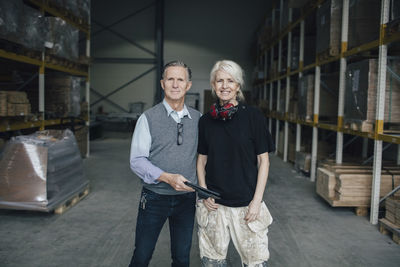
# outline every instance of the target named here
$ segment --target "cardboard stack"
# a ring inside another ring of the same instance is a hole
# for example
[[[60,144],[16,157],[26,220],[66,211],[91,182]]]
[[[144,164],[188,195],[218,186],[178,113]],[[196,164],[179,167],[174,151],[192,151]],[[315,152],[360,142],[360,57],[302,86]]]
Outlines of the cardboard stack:
[[[340,50],[341,36],[341,28],[342,6],[342,0],[328,0],[323,3],[317,10],[317,45],[316,43],[317,54],[325,53],[326,56],[335,56],[339,55]]]
[[[73,76],[63,75],[56,75],[52,76],[48,75],[46,78],[45,88],[46,96],[45,94],[46,103],[45,108],[47,114],[52,116],[59,117],[75,116],[75,117],[79,116],[81,112],[80,108],[81,106],[80,102],[81,84],[81,78]]]
[[[29,100],[28,100],[26,92],[14,91],[0,91],[0,116],[25,116],[30,114],[31,112],[31,106]]]
[[[375,40],[379,40],[381,1],[371,0],[354,0],[349,2],[349,17],[348,40],[348,45],[349,49],[351,49]]]
[[[330,74],[321,74],[320,99],[320,103],[319,116],[321,120],[330,121],[336,121],[338,116],[336,116],[338,109],[338,86],[339,78],[337,73]],[[314,97],[315,79],[313,74],[303,76],[299,81],[298,92],[297,102],[298,100],[298,115],[300,119],[307,120],[312,120],[314,112]]]
[[[346,81],[345,104],[344,120],[346,124],[357,123],[359,126],[357,130],[369,132],[373,130],[373,124],[376,118],[376,114],[377,76],[378,61],[375,59],[367,59],[355,63],[349,64],[346,71]],[[384,123],[400,123],[400,82],[393,77],[392,73],[388,71],[386,77],[385,109]],[[400,67],[399,61],[395,60],[388,60],[388,69],[393,71],[395,73],[399,73]]]

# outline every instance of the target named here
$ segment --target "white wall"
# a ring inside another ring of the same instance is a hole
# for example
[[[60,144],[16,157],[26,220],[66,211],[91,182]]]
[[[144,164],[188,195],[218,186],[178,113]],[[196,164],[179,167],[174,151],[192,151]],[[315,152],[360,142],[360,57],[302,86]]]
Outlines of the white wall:
[[[193,70],[193,84],[191,92],[198,92],[202,95],[204,89],[209,89],[209,72],[216,61],[222,59],[230,59],[236,61],[245,69],[247,87],[244,89],[250,89],[252,73],[255,61],[255,49],[256,31],[262,22],[270,7],[269,1],[257,0],[239,0],[235,1],[223,0],[165,0],[164,39],[164,62],[180,59],[187,63]],[[91,67],[91,83],[93,88],[105,95],[150,68],[152,65],[122,64],[95,64]],[[154,6],[112,27],[117,32],[123,34],[151,51],[155,51],[154,31],[155,23]],[[92,36],[92,57],[111,57],[150,58],[154,56],[141,50],[124,40],[107,31]],[[108,25],[148,5],[152,1],[139,1],[117,0],[113,1],[97,0],[92,2],[92,19],[104,25]],[[155,87],[155,70],[153,72],[110,97],[111,100],[128,109],[128,103],[142,101],[147,103],[145,108],[149,108],[153,103]],[[104,101],[100,103],[106,112],[120,112]],[[92,34],[100,28],[92,21]],[[96,100],[96,96],[92,94],[92,102]],[[201,98],[200,106],[202,110],[203,103]],[[95,112],[98,105],[92,107]]]

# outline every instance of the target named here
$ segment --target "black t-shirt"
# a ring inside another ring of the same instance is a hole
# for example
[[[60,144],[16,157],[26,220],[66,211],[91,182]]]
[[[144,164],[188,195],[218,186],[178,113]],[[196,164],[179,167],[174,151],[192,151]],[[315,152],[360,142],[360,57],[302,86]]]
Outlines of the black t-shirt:
[[[208,188],[220,193],[223,198],[215,201],[225,206],[236,207],[247,206],[253,198],[256,187],[258,170],[257,165],[257,155],[275,150],[274,145],[266,124],[266,119],[258,109],[247,105],[239,104],[238,110],[230,120],[224,121],[213,119],[209,113],[202,116],[199,121],[199,131],[198,154],[207,155],[207,161],[205,169],[206,173],[206,183]]]

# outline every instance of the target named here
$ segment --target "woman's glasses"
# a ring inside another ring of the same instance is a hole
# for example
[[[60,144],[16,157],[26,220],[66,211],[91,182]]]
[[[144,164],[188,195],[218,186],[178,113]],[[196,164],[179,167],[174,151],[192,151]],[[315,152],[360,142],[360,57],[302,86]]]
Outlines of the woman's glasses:
[[[177,145],[182,145],[183,141],[183,124],[181,123],[177,123]]]

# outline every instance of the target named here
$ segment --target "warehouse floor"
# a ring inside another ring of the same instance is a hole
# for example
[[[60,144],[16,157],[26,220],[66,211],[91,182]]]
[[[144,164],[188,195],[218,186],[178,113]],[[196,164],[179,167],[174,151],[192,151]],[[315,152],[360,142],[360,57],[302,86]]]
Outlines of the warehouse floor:
[[[0,210],[0,266],[77,266],[127,266],[133,249],[134,230],[140,189],[140,183],[137,177],[130,171],[128,162],[130,143],[130,134],[113,134],[91,142],[91,157],[84,161],[86,172],[91,184],[91,191],[87,197],[62,215],[33,212]],[[400,245],[395,244],[389,236],[381,234],[376,226],[370,224],[368,217],[357,217],[351,208],[332,208],[315,194],[314,185],[309,179],[294,171],[291,164],[284,163],[279,157],[271,156],[271,167],[265,199],[274,220],[269,232],[271,258],[268,266],[288,267],[293,266],[315,267],[328,266],[399,266],[400,258]],[[165,226],[160,237],[150,266],[169,266],[169,233]],[[191,266],[200,266],[196,234],[194,233]],[[232,247],[228,253],[229,266],[240,266],[240,259]]]

